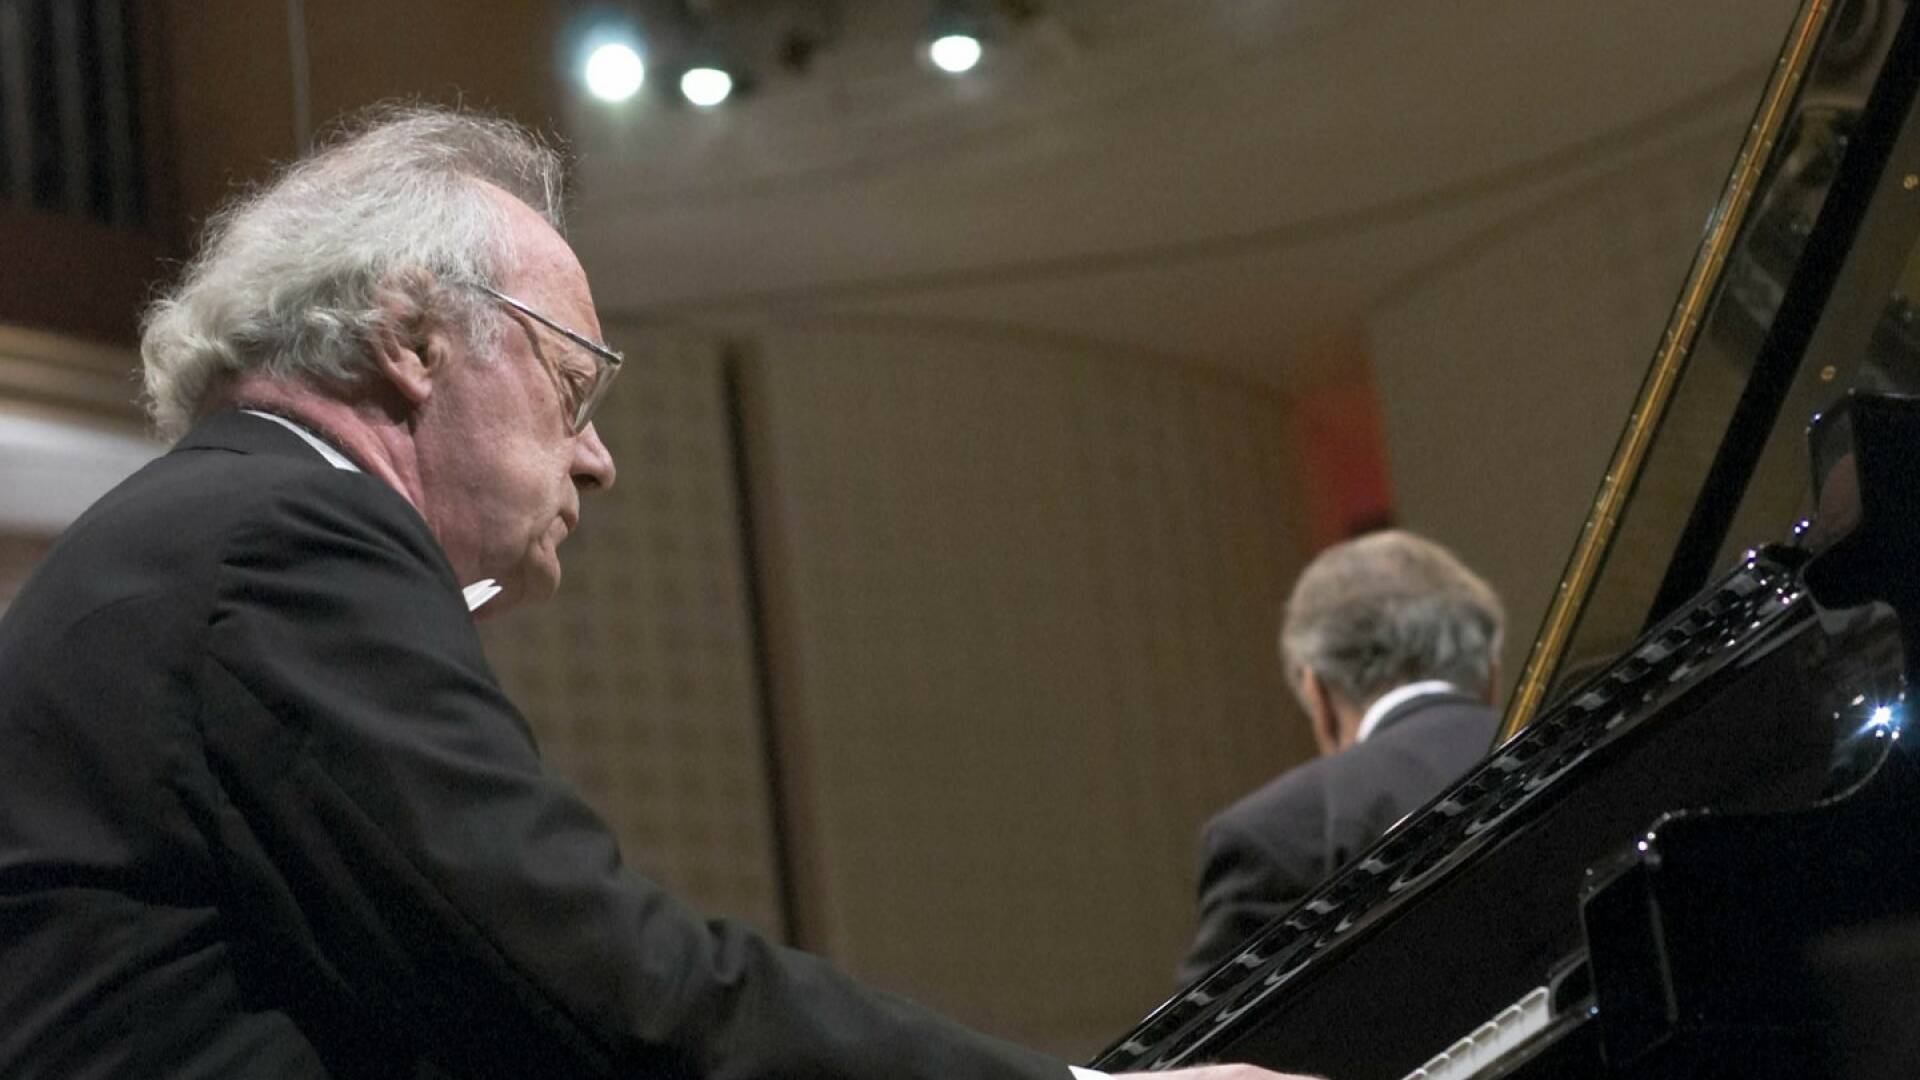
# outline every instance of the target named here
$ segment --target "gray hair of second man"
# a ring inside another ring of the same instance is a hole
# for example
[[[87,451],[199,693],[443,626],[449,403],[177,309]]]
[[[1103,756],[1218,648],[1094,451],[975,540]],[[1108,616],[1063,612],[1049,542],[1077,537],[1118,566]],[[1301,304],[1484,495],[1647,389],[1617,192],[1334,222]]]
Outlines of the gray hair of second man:
[[[442,319],[479,347],[501,331],[497,313],[469,286],[494,283],[513,260],[506,211],[484,186],[488,183],[527,204],[557,230],[562,229],[565,168],[560,155],[542,139],[511,121],[462,111],[416,106],[378,106],[345,123],[326,146],[212,216],[179,284],[153,302],[145,313],[141,344],[147,409],[162,435],[175,437],[200,416],[224,384],[253,371],[322,388],[353,387],[373,371],[370,344],[381,334],[414,330],[422,318]]]
[[[1503,631],[1504,612],[1498,597],[1488,585],[1439,544],[1410,533],[1396,530],[1369,534],[1324,550],[1303,570],[1286,605],[1279,644],[1291,679],[1310,669],[1323,684],[1359,707],[1402,684],[1431,679],[1444,680],[1469,693],[1489,694]]]

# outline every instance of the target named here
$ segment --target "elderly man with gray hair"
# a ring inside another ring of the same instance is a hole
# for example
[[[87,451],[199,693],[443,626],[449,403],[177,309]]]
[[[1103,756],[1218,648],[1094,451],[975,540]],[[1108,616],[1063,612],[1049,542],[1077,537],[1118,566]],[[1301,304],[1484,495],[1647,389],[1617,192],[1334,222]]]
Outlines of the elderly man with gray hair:
[[[623,358],[602,342],[585,273],[561,234],[559,157],[517,126],[456,112],[384,113],[218,216],[184,279],[149,312],[142,349],[153,416],[176,446],[91,507],[58,542],[0,622],[0,1076],[83,1077],[825,1077],[1069,1079],[1067,1064],[959,1026],[726,921],[704,921],[626,865],[610,832],[542,757],[485,660],[473,620],[552,594],[560,580],[560,546],[579,525],[582,498],[612,488],[616,469],[592,419]],[[1225,1066],[1207,1076],[1268,1077],[1262,1070]]]
[[[1303,572],[1286,606],[1279,644],[1285,670],[1323,756],[1283,774],[1220,813],[1203,830],[1199,930],[1180,973],[1188,981],[1232,956],[1237,946],[1470,767],[1489,749],[1497,728],[1494,700],[1504,612],[1493,591],[1440,545],[1403,531],[1386,531],[1336,545],[1317,556]]]

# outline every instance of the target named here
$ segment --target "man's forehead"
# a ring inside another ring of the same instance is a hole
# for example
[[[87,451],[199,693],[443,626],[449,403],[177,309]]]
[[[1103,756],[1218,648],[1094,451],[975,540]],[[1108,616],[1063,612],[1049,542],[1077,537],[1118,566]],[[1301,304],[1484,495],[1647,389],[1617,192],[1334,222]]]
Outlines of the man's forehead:
[[[587,332],[594,332],[597,327],[585,272],[570,246],[542,216],[523,201],[495,185],[480,181],[490,198],[496,200],[506,211],[510,233],[511,261],[499,286],[509,293],[526,294],[522,298],[534,302],[566,305],[565,317],[593,319]]]

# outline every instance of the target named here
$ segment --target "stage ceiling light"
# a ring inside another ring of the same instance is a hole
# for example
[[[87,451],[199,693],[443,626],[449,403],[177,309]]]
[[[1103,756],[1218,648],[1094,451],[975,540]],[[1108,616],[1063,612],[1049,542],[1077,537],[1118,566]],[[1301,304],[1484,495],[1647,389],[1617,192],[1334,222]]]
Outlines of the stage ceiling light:
[[[645,67],[643,60],[632,46],[620,42],[607,42],[599,45],[591,51],[583,69],[584,80],[590,93],[601,100],[611,103],[625,102],[637,93],[644,81]]]
[[[936,66],[949,74],[962,74],[971,70],[977,65],[983,54],[982,42],[972,34],[952,33],[937,38],[928,46],[928,56]]]
[[[728,99],[734,88],[734,80],[726,70],[713,66],[699,66],[688,69],[680,78],[680,89],[683,96],[689,103],[704,108],[716,106]]]

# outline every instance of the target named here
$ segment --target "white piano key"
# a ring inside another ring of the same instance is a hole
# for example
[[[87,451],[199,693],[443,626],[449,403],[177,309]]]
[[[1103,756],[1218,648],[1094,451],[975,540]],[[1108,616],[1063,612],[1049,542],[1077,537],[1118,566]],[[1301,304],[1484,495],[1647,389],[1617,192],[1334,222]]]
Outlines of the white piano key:
[[[1547,1026],[1551,1019],[1549,988],[1542,986],[1529,992],[1513,1005],[1509,1006],[1406,1076],[1402,1080],[1469,1080],[1489,1070]]]

